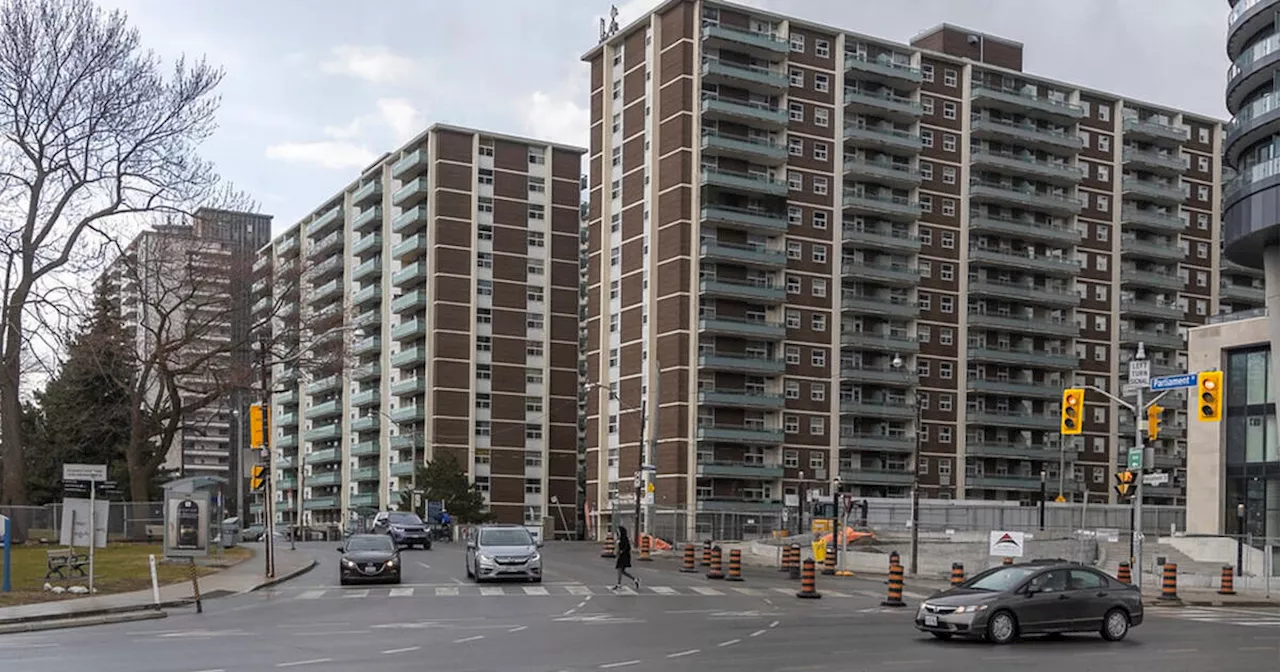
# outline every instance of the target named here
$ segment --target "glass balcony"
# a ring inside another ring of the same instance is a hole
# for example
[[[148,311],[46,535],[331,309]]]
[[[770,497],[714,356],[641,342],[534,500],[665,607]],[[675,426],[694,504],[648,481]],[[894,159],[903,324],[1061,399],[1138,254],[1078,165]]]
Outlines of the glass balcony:
[[[698,359],[700,368],[708,369],[732,371],[750,375],[774,376],[784,374],[786,367],[785,361],[775,358],[755,357],[740,355],[715,355],[701,354]]]
[[[840,379],[856,383],[885,384],[900,386],[908,385],[914,383],[916,379],[915,370],[899,369],[890,367],[852,366],[843,362],[840,369]]]
[[[403,349],[391,356],[390,361],[391,365],[397,367],[405,367],[424,362],[426,354],[425,349],[419,346]]]
[[[848,158],[843,162],[845,176],[857,180],[883,184],[893,187],[910,189],[918,186],[922,183],[922,178],[917,168],[908,163],[895,162],[884,160],[871,160],[859,158]]]
[[[712,334],[776,340],[784,338],[786,333],[785,327],[782,322],[772,321],[751,320],[729,317],[700,317],[698,327],[700,332]]]
[[[339,509],[341,505],[339,496],[321,496],[304,499],[303,508],[307,510],[324,510]]]
[[[1031,255],[1025,252],[1021,253],[988,248],[972,247],[969,254],[970,263],[1061,276],[1074,276],[1080,271],[1079,262],[1073,259],[1046,255]]]
[[[362,236],[352,244],[351,251],[353,255],[358,255],[370,249],[376,249],[380,247],[382,242],[382,237],[375,233]]]
[[[761,284],[723,279],[702,279],[699,284],[700,292],[705,295],[761,303],[772,304],[783,303],[786,299],[786,291],[784,287],[777,287]]]
[[[298,395],[295,389],[285,390],[286,391],[274,392],[272,395],[272,401],[277,404],[282,405],[290,405],[298,403]]]
[[[306,410],[305,415],[308,419],[312,419],[324,417],[328,417],[341,414],[342,408],[342,404],[340,400],[333,400],[314,405]]]
[[[738,136],[714,132],[703,132],[701,139],[701,149],[704,156],[725,156],[760,164],[773,165],[783,163],[787,160],[788,150],[785,146],[765,138],[754,138],[746,136]]]
[[[306,236],[310,238],[315,238],[337,225],[341,222],[343,211],[342,206],[334,206],[334,207],[317,217],[306,225]]]
[[[723,242],[711,240],[704,240],[701,246],[701,256],[704,260],[735,264],[773,269],[785,268],[787,261],[784,251],[770,249],[762,245],[753,245]]]
[[[1141,342],[1147,346],[1177,350],[1184,350],[1187,344],[1185,338],[1175,331],[1159,331],[1152,329],[1132,329],[1122,328],[1120,334],[1120,342],[1124,345],[1132,345]]]
[[[971,295],[1020,301],[1036,305],[1071,307],[1079,305],[1080,301],[1079,295],[1072,291],[1036,285],[1032,282],[1020,282],[983,279],[970,279],[968,288]]]
[[[319,302],[336,296],[340,294],[342,289],[342,283],[338,280],[332,280],[312,290],[309,294],[308,298],[314,302]]]
[[[327,254],[336,252],[341,249],[344,238],[342,232],[338,231],[330,234],[313,243],[308,250],[308,254],[312,257],[321,257]]]
[[[1255,303],[1261,304],[1265,301],[1264,288],[1251,285],[1237,284],[1224,281],[1220,283],[1220,295],[1222,299],[1236,301]]]
[[[851,226],[845,226],[842,230],[842,243],[881,250],[909,252],[918,252],[921,248],[921,244],[918,238],[905,232],[899,232],[887,229],[881,231],[861,229]]]
[[[897,286],[910,286],[918,283],[920,276],[919,268],[900,264],[882,264],[860,263],[850,261],[843,264],[841,269],[843,277],[859,280]]]
[[[361,204],[382,193],[382,182],[379,180],[373,180],[356,189],[352,194],[352,202],[358,205]]]
[[[420,449],[425,446],[423,439],[420,435],[398,435],[391,437],[391,446],[393,450],[410,450],[416,447]]]
[[[970,197],[976,200],[993,201],[1022,208],[1049,213],[1060,216],[1071,216],[1076,214],[1083,208],[1078,198],[1027,188],[1017,187],[1000,183],[973,181],[970,187]]]
[[[700,172],[702,185],[751,194],[757,194],[773,196],[786,196],[788,192],[788,186],[785,182],[765,175],[734,172],[712,168],[702,168]]]
[[[698,394],[698,403],[702,405],[715,406],[726,406],[744,408],[771,410],[781,410],[785,405],[785,399],[780,395],[756,393],[745,390],[719,389],[699,389]]]
[[[1033,176],[1043,181],[1059,185],[1068,185],[1078,183],[1083,177],[1082,168],[1067,163],[1042,160],[1034,157],[1034,155],[1009,152],[999,152],[988,150],[975,150],[971,155],[971,161],[973,165],[1026,176]]]
[[[381,369],[380,364],[376,361],[365,363],[359,364],[352,369],[350,375],[351,379],[372,386],[372,383],[366,383],[381,376]]]
[[[922,114],[922,108],[919,102],[910,98],[896,95],[888,92],[875,92],[846,87],[844,91],[843,100],[847,114],[855,114],[886,118],[906,122],[919,118]]]
[[[393,177],[397,179],[403,179],[409,171],[414,171],[425,167],[428,159],[426,152],[420,149],[411,152],[395,162],[392,166],[391,171]]]
[[[360,416],[351,421],[351,430],[357,432],[364,432],[378,429],[380,425],[380,415],[374,411],[366,415]]]
[[[1027,413],[1015,411],[1000,411],[992,409],[981,411],[971,410],[966,413],[966,420],[968,425],[1006,427],[1031,430],[1055,430],[1059,428],[1060,417],[1047,415]]]
[[[304,432],[303,437],[305,441],[316,442],[335,440],[340,438],[342,433],[341,427],[341,423],[333,423],[335,424],[323,425]]]
[[[891,403],[866,400],[859,401],[841,399],[839,406],[839,410],[842,415],[885,419],[908,420],[914,420],[916,416],[916,410],[913,405],[902,403]]]
[[[426,292],[418,290],[412,290],[398,297],[392,301],[391,306],[392,311],[397,313],[410,312],[411,309],[422,310],[427,306]]]
[[[968,360],[1026,367],[1066,369],[1071,369],[1079,365],[1079,359],[1073,354],[1061,354],[1029,348],[1019,348],[969,347],[968,352]]]
[[[281,413],[274,418],[275,424],[280,427],[295,427],[298,423],[298,416],[294,413]]]
[[[865,295],[847,292],[842,294],[841,303],[841,309],[847,311],[905,318],[918,317],[919,313],[919,308],[918,304],[903,298],[887,295]]]
[[[298,445],[298,437],[295,435],[289,435],[287,436],[279,437],[272,443],[272,447],[279,449],[295,449]]]
[[[1136,198],[1151,202],[1177,205],[1183,203],[1186,199],[1181,187],[1175,184],[1170,184],[1154,180],[1148,180],[1133,178],[1124,178],[1122,182],[1123,195],[1127,198]]]
[[[353,219],[352,224],[353,230],[360,231],[372,224],[379,223],[381,220],[382,209],[375,206],[362,211]]]
[[[426,197],[429,186],[426,177],[417,177],[392,193],[392,204],[399,207],[408,207],[421,200]]]
[[[392,221],[392,230],[396,233],[402,233],[407,229],[411,228],[424,224],[428,221],[428,208],[424,205],[419,205],[405,211],[400,214],[395,216]]]
[[[789,52],[789,42],[779,35],[717,24],[709,24],[702,27],[702,39],[704,44],[713,49],[723,48],[747,54],[758,58],[779,60]]]
[[[705,478],[720,478],[770,480],[782,478],[784,474],[784,470],[781,464],[752,463],[741,461],[698,461],[697,466],[697,476]]]
[[[1176,240],[1142,239],[1132,236],[1123,236],[1121,242],[1121,249],[1122,253],[1144,258],[1173,262],[1180,262],[1185,258],[1185,253]]]
[[[1031,398],[1056,399],[1060,397],[1061,393],[1059,386],[1050,386],[1045,383],[1024,382],[1013,380],[992,380],[969,377],[968,382],[968,388],[970,392],[983,394],[1002,395]]]
[[[745,64],[739,64],[713,58],[704,58],[701,67],[702,80],[706,83],[712,83],[778,95],[784,94],[789,89],[789,79],[786,73],[780,70]]]
[[[422,421],[424,417],[424,410],[422,406],[413,405],[411,406],[402,406],[391,411],[390,418],[393,422],[399,424]]]
[[[1180,215],[1175,212],[1167,212],[1155,209],[1142,209],[1130,207],[1122,208],[1121,217],[1121,223],[1129,227],[1135,227],[1169,233],[1175,233],[1183,231],[1187,225]]]
[[[381,271],[381,259],[376,257],[359,264],[352,272],[352,279],[356,281],[362,281],[377,276]]]
[[[317,472],[304,479],[304,484],[315,487],[340,485],[342,481],[342,476],[341,471],[334,470],[334,471]],[[313,451],[312,455],[317,455]],[[309,454],[309,463],[311,456]],[[328,451],[319,451],[322,452],[330,452]]]
[[[703,223],[742,228],[751,231],[773,234],[785,233],[789,228],[789,223],[785,215],[760,209],[743,208],[724,205],[708,205],[701,208],[701,219]]]
[[[425,391],[425,378],[416,376],[409,378],[400,380],[392,384],[390,390],[393,395],[400,396],[406,396],[419,393]]]
[[[381,452],[381,445],[379,441],[375,440],[371,440],[354,444],[351,448],[351,455],[359,457],[379,455]]]
[[[369,389],[352,394],[350,398],[350,403],[352,407],[361,408],[374,405],[380,401],[380,394],[378,389]]]
[[[965,453],[970,456],[981,457],[1023,459],[1041,461],[1055,461],[1064,459],[1068,463],[1074,462],[1078,456],[1078,452],[1074,449],[1061,449],[1057,446],[1049,444],[1040,444],[1005,442],[991,440],[971,439],[965,442]],[[1056,478],[1051,481],[1056,486]]]
[[[854,188],[843,190],[843,209],[860,214],[875,216],[898,221],[913,221],[919,218],[921,211],[921,207],[918,201],[914,201],[904,197],[896,196],[887,193],[881,194],[866,190]]]
[[[418,319],[414,319],[402,323],[392,329],[391,335],[394,340],[401,341],[417,337],[421,337],[425,336],[425,321]]]
[[[397,462],[390,465],[390,474],[394,477],[401,477],[412,476],[414,470],[414,466],[412,462],[407,461],[405,462]]]
[[[703,115],[710,119],[730,121],[764,129],[781,129],[786,127],[789,121],[788,110],[768,104],[738,99],[720,97],[713,94],[703,94],[701,101],[701,110]]]
[[[306,453],[305,462],[310,465],[331,463],[340,461],[342,457],[339,449],[333,448],[313,451]]]
[[[756,445],[772,445],[781,444],[784,439],[783,431],[779,429],[774,429],[736,425],[702,425],[697,428],[697,440],[708,442],[727,442]]]
[[[357,306],[361,306],[365,304],[378,301],[381,296],[381,287],[375,284],[364,287],[355,293],[353,299],[353,304]]]
[[[848,144],[859,147],[899,152],[914,153],[919,152],[922,148],[922,140],[920,135],[886,126],[877,126],[858,124],[845,124],[844,129],[844,139]]]
[[[319,394],[333,390],[337,390],[342,385],[342,377],[338,375],[332,375],[326,377],[314,380],[307,387],[307,393],[313,395]]]
[[[397,258],[403,260],[407,258],[418,256],[418,253],[425,251],[428,246],[426,235],[417,234],[393,246],[392,251],[392,255]]]
[[[362,468],[356,468],[351,470],[351,480],[359,482],[378,481],[380,478],[380,469],[377,467],[364,467]]]
[[[1163,302],[1154,298],[1149,299],[1136,299],[1125,301],[1122,306],[1122,314],[1129,316],[1140,316],[1154,319],[1181,320],[1185,315],[1185,310],[1173,302]]]
[[[297,250],[299,246],[299,240],[295,237],[291,236],[283,239],[276,245],[276,254],[283,257]]]
[[[1121,280],[1122,284],[1177,291],[1182,290],[1187,283],[1176,274],[1164,272],[1139,270],[1126,268],[1121,269]]]
[[[1154,118],[1150,118],[1146,120],[1130,117],[1123,120],[1123,129],[1126,136],[1136,139],[1140,139],[1166,146],[1180,144],[1188,140],[1188,131],[1184,128],[1164,123]]]
[[[425,264],[420,262],[416,262],[403,268],[392,275],[392,283],[397,287],[402,287],[417,284],[425,280],[426,268]]]
[[[1181,175],[1189,166],[1188,158],[1179,154],[1137,149],[1132,147],[1125,147],[1122,153],[1122,159],[1125,167],[1163,175],[1174,176]]]
[[[842,428],[839,445],[841,450],[873,452],[910,453],[915,451],[917,440],[914,434],[906,433],[895,434],[861,433],[850,431],[846,431]]]
[[[902,486],[911,485],[914,481],[914,476],[909,469],[882,469],[863,468],[859,469],[843,469],[839,472],[842,483],[860,485],[897,485]]]
[[[1041,482],[1038,474],[1021,476],[1014,475],[996,476],[989,475],[977,476],[967,476],[965,480],[967,489],[1009,490],[1026,491],[1039,491]],[[1056,487],[1056,482],[1052,485]]]
[[[894,84],[919,84],[924,80],[920,70],[906,63],[901,63],[885,57],[871,58],[864,54],[846,53],[844,61],[846,70],[852,71],[851,78],[862,79]]]
[[[1067,101],[1039,95],[1035,91],[991,86],[975,83],[971,88],[974,107],[984,107],[1049,119],[1062,123],[1069,124],[1084,117],[1085,112],[1082,106]]]
[[[349,505],[354,508],[378,508],[380,505],[379,496],[375,493],[361,493],[359,494],[353,494],[349,496]],[[379,480],[376,478],[366,480],[373,481]]]
[[[1076,152],[1083,148],[1083,140],[1075,134],[1029,123],[1012,122],[978,115],[972,117],[971,132],[975,138],[988,139],[1001,139],[1021,146],[1053,152]]]
[[[980,212],[970,212],[970,229],[976,232],[999,234],[1016,239],[1037,242],[1042,242],[1065,246],[1078,244],[1083,236],[1077,228],[1049,223],[1039,222],[1032,218],[1014,218],[987,214]]]
[[[914,353],[919,351],[919,343],[915,338],[876,331],[862,331],[842,330],[840,340],[841,345],[861,349],[900,353]]]

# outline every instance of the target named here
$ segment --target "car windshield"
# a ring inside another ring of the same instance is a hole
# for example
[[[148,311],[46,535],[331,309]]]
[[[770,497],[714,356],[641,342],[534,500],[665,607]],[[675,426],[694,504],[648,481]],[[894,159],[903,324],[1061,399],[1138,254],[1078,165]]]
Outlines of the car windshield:
[[[480,531],[479,544],[487,546],[525,546],[532,545],[532,539],[528,531],[523,529],[515,528],[511,529],[488,529]]]
[[[389,523],[396,525],[422,525],[423,523],[420,517],[413,513],[391,513],[389,516]]]
[[[348,552],[383,551],[390,552],[394,552],[394,545],[392,541],[389,537],[381,535],[370,535],[366,536],[354,536],[349,539],[346,548]]]
[[[996,592],[1007,591],[1038,570],[1030,567],[1010,567],[998,569],[989,573],[980,575],[965,583],[962,587],[971,589]]]

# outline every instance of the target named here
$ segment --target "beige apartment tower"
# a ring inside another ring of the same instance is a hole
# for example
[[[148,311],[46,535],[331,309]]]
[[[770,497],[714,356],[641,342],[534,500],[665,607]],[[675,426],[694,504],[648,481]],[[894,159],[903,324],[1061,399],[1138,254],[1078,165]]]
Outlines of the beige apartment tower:
[[[1135,430],[1133,418],[1098,395],[1089,396],[1083,436],[1057,435],[1061,389],[1085,383],[1119,393],[1128,361],[1141,341],[1157,375],[1185,370],[1185,330],[1215,314],[1261,306],[1260,274],[1219,262],[1221,127],[1219,121],[1022,72],[1022,44],[946,24],[902,44],[731,4],[672,0],[609,35],[583,57],[591,66],[586,377],[616,392],[588,399],[587,501],[599,513],[629,499],[641,439],[637,408],[659,404],[653,521],[671,513],[677,530],[741,525],[781,512],[790,496],[839,488],[860,497],[907,497],[917,479],[922,498],[1038,500],[1042,478],[1051,497],[1108,502],[1112,474]],[[1156,454],[1159,466],[1175,473],[1169,486],[1147,488],[1148,503],[1181,504],[1186,412],[1171,400]]]
[[[402,495],[414,486],[414,464],[451,453],[486,494],[498,521],[547,525],[546,533],[574,529],[577,471],[579,248],[582,149],[438,124],[382,158],[262,251],[256,270],[257,310],[278,310],[277,333],[303,343],[312,358],[274,368],[275,518],[319,528],[344,525],[368,512],[401,507]]]

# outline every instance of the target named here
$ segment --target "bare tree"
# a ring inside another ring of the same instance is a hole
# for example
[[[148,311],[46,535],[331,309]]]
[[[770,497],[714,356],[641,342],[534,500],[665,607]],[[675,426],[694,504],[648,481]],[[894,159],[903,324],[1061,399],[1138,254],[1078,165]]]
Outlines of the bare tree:
[[[0,0],[0,169],[0,286],[0,466],[0,504],[23,504],[26,500],[20,397],[22,360],[32,305],[53,302],[44,297],[59,274],[82,264],[99,264],[104,258],[104,242],[113,239],[122,215],[168,210],[178,211],[228,195],[209,166],[194,151],[213,132],[218,101],[214,93],[223,73],[201,61],[179,60],[168,73],[158,59],[142,47],[138,31],[128,26],[124,13],[102,11],[89,0]]]

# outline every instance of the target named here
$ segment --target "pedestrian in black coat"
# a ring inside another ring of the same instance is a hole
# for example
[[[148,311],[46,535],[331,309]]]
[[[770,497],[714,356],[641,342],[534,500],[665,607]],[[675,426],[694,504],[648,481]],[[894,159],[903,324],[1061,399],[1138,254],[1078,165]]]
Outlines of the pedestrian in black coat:
[[[631,544],[627,528],[619,526],[618,530],[618,540],[616,548],[616,559],[615,566],[617,570],[617,578],[613,589],[617,590],[621,588],[621,583],[624,576],[631,579],[637,589],[641,586],[638,578],[632,575],[627,571],[631,566]]]

